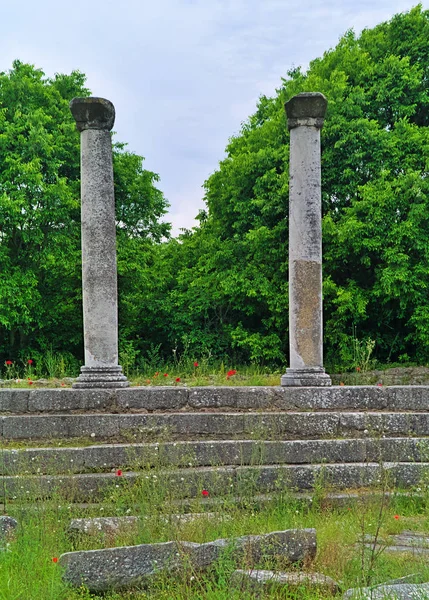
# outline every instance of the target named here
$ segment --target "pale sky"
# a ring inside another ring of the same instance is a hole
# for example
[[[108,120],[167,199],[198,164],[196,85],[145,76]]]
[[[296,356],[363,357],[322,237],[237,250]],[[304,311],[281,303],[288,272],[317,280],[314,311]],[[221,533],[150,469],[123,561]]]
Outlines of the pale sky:
[[[145,167],[161,175],[159,186],[172,206],[166,220],[173,224],[173,233],[177,234],[182,227],[190,228],[195,224],[194,217],[204,205],[202,183],[217,167],[222,157],[229,137],[239,131],[241,123],[254,112],[260,94],[273,95],[282,78],[293,65],[307,67],[309,62],[336,44],[345,31],[352,28],[358,33],[416,5],[418,0],[145,0],[76,0],[69,2],[58,0],[1,0],[0,72],[10,69],[15,58],[33,64],[49,76],[78,69],[87,75],[87,85],[94,95],[109,98],[116,107],[116,140],[128,143],[128,149],[145,157]],[[429,8],[429,0],[422,2],[424,9]]]

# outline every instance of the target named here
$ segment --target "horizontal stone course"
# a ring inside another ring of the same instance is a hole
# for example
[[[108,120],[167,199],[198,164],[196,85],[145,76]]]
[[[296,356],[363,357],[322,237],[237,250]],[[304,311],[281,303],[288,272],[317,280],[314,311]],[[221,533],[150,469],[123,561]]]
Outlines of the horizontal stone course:
[[[132,516],[80,518],[72,519],[68,529],[69,534],[74,535],[86,535],[93,536],[101,533],[109,535],[133,531],[136,532],[140,526],[149,521],[154,521],[174,524],[177,527],[198,520],[203,522],[217,518],[220,520],[229,520],[228,515],[223,515],[209,512],[203,513],[162,514],[150,515],[145,515],[140,517]]]
[[[71,552],[61,555],[59,562],[64,571],[63,577],[65,581],[77,587],[83,584],[91,591],[101,591],[132,586],[142,583],[147,578],[164,571],[171,571],[183,568],[188,565],[198,569],[207,568],[220,558],[223,551],[231,545],[234,546],[234,560],[239,564],[246,556],[246,561],[255,564],[266,558],[279,556],[285,562],[293,563],[314,559],[316,552],[316,533],[314,529],[278,531],[263,535],[250,535],[230,540],[221,539],[201,544],[183,541],[140,545],[89,551]]]
[[[175,439],[201,439],[208,438],[227,439],[232,437],[248,439],[318,439],[339,437],[404,436],[429,436],[429,412],[328,412],[261,412],[257,413],[231,412],[184,412],[156,414],[78,414],[14,415],[0,417],[1,437],[7,440],[74,438],[81,438],[122,441],[132,442]]]
[[[0,413],[11,413],[66,412],[89,410],[122,412],[143,410],[147,411],[180,410],[186,407],[195,410],[220,409],[231,410],[324,410],[330,411],[343,410],[397,410],[426,411],[429,407],[429,386],[343,386],[324,388],[310,387],[294,388],[259,386],[191,387],[146,386],[123,389],[39,389],[29,390],[0,388]]]
[[[344,490],[363,487],[381,486],[387,475],[390,484],[403,488],[407,488],[417,485],[429,471],[429,463],[395,463],[387,462],[382,465],[378,463],[358,463],[295,465],[279,465],[204,467],[194,467],[191,462],[189,468],[158,470],[154,474],[147,473],[125,472],[120,477],[113,473],[99,473],[68,475],[3,476],[4,495],[8,498],[27,498],[32,501],[37,498],[47,497],[60,491],[68,501],[77,502],[92,501],[104,498],[111,488],[132,485],[139,479],[153,477],[152,486],[160,481],[161,490],[168,490],[173,498],[200,498],[202,489],[208,490],[211,497],[227,497],[239,494],[250,496],[254,493],[285,492],[312,490],[316,484],[322,484],[337,490]]]
[[[227,465],[233,466],[267,464],[316,464],[324,461],[331,463],[376,462],[380,460],[386,461],[425,462],[429,460],[429,438],[392,438],[370,439],[353,439],[301,440],[280,441],[234,440],[189,441],[141,444],[109,444],[75,448],[30,448],[18,450],[3,449],[0,465],[0,475],[31,474],[81,473],[95,471],[111,471],[119,468],[146,469],[153,467],[187,467],[190,461],[194,467],[204,466]]]

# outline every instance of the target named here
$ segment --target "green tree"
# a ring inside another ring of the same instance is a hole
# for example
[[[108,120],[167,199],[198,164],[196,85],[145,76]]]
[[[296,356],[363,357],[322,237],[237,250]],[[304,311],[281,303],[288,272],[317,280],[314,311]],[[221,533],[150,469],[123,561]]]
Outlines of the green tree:
[[[288,72],[274,98],[261,97],[256,111],[228,143],[226,157],[205,184],[207,209],[201,213],[200,227],[182,237],[178,273],[170,296],[174,312],[172,335],[178,338],[191,335],[197,345],[203,340],[226,353],[241,351],[241,357],[258,361],[283,361],[287,353],[287,258],[288,138],[283,103],[301,91],[320,91],[328,97],[328,110],[322,134],[322,169],[325,317],[325,341],[327,360],[332,365],[353,367],[352,330],[361,338],[374,338],[379,359],[392,361],[404,354],[422,361],[429,361],[429,188],[428,87],[429,77],[429,12],[418,6],[407,13],[400,14],[373,29],[364,30],[359,37],[349,30],[335,48],[310,63],[307,73],[298,68]]]
[[[90,95],[85,85],[85,76],[79,72],[47,78],[40,69],[16,60],[11,70],[0,75],[0,257],[2,264],[0,279],[0,328],[3,340],[0,347],[0,354],[7,358],[27,356],[29,351],[51,347],[63,351],[82,353],[80,226],[80,195],[79,136],[68,106],[72,97]],[[133,272],[129,257],[133,255],[132,265],[139,262],[138,253],[145,253],[146,247],[158,242],[162,236],[168,236],[169,226],[158,221],[166,211],[167,204],[161,192],[154,187],[158,176],[142,169],[142,157],[125,151],[123,145],[115,145],[114,158],[118,232],[120,251],[122,302],[126,304]]]

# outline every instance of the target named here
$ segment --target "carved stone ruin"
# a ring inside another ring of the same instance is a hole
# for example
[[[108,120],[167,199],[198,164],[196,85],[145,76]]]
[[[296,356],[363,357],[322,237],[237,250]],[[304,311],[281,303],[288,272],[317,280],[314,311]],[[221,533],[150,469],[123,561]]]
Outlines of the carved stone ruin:
[[[289,312],[290,366],[281,379],[281,386],[331,386],[331,380],[323,368],[322,293],[322,247],[321,214],[320,130],[323,125],[327,104],[326,98],[320,93],[301,93],[289,100],[285,106],[290,134],[290,180],[289,203]]]
[[[78,388],[109,388],[128,387],[129,383],[118,363],[118,323],[115,213],[111,137],[110,131],[114,125],[115,109],[111,102],[101,98],[90,97],[86,98],[74,98],[69,105],[81,136],[81,211],[82,233],[82,270],[85,364],[81,369],[81,373],[73,387]]]

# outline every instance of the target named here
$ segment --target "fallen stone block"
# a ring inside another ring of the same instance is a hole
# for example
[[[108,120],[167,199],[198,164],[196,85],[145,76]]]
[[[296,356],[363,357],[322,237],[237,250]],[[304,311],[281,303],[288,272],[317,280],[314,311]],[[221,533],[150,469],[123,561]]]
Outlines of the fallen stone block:
[[[229,539],[222,539],[202,544],[187,542],[170,542],[66,553],[60,556],[60,564],[64,570],[63,577],[65,581],[77,587],[83,585],[91,591],[100,591],[135,586],[150,577],[161,572],[176,570],[189,563],[195,568],[206,568],[218,559],[224,550],[232,545],[234,549],[234,558],[238,564],[244,560],[251,566],[265,558],[274,557],[281,557],[282,561],[291,563],[314,559],[316,551],[316,533],[314,529],[280,531],[262,535],[252,535]]]
[[[139,517],[135,516],[103,517],[72,519],[69,528],[69,533],[80,535],[78,534],[94,535],[101,533],[109,535],[113,535],[137,530],[140,522],[155,519],[161,520],[166,523],[171,523],[178,526],[186,524],[196,520],[207,519],[214,519],[218,514],[211,512],[204,513],[167,514],[155,515],[147,515]],[[221,519],[225,520],[225,516],[222,515]]]
[[[303,586],[332,594],[336,594],[339,590],[339,584],[333,579],[320,573],[290,572],[276,572],[268,570],[237,570],[232,573],[230,581],[231,586],[242,591],[251,591],[255,592],[266,589],[268,587],[283,587],[287,588]]]
[[[13,518],[9,516],[0,516],[0,544],[7,540],[10,535],[14,532],[18,525],[17,521]]]
[[[343,596],[343,600],[426,600],[429,596],[429,583],[425,583],[421,584],[409,584],[387,585],[382,585],[370,588],[354,588],[347,590]]]
[[[396,553],[429,554],[429,537],[423,533],[405,530],[402,533],[388,536],[387,540],[383,541],[385,543],[376,542],[372,536],[365,536],[366,541],[365,546],[371,549],[375,543],[375,548],[379,551],[391,553]]]

